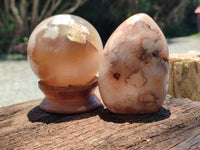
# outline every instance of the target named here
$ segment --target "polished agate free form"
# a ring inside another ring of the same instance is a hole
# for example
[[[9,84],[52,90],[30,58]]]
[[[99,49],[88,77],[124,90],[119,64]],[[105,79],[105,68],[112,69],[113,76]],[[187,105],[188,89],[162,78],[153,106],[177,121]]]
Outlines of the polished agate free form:
[[[105,46],[102,56],[100,64],[99,79],[99,87],[101,96],[104,103],[109,110],[115,113],[129,114],[130,113],[148,113],[157,112],[161,107],[166,97],[168,86],[169,75],[169,71],[168,48],[166,40],[162,32],[158,26],[151,17],[146,14],[137,14],[132,16],[123,22],[113,33],[110,37]]]

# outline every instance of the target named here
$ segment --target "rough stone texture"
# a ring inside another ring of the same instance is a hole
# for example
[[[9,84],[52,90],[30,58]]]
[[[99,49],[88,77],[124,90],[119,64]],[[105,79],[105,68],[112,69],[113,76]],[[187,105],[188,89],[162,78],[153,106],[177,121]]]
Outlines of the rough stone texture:
[[[179,97],[190,98],[191,100],[200,101],[200,53],[195,53],[197,54],[176,54],[170,55],[170,80],[169,89],[168,93],[174,97]]]
[[[66,150],[79,149],[77,150],[85,149],[89,150],[98,149],[106,150],[131,149],[159,150],[163,149],[167,150],[171,149],[178,150],[195,150],[200,149],[200,102],[193,102],[187,99],[172,99],[168,97],[164,105],[158,113],[145,115],[122,115],[114,114],[102,107],[92,112],[70,115],[61,115],[46,113],[40,110],[38,106],[41,100],[35,100],[6,107],[0,108],[0,144],[1,150],[16,149],[30,149],[28,150],[37,149],[60,149]]]

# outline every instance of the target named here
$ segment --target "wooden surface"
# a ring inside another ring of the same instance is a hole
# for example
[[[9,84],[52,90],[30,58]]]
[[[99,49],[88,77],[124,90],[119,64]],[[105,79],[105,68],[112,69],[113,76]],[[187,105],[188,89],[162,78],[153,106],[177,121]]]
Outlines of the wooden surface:
[[[0,149],[3,150],[15,149],[19,150],[26,149],[30,150],[33,149],[40,149],[44,150],[53,149],[59,149],[63,150],[72,149],[84,149],[88,150],[99,149],[107,150],[111,149],[115,150],[120,149],[135,149],[166,150],[170,149],[179,150],[189,149],[194,150],[200,149],[200,102],[194,102],[187,99],[175,99],[167,98],[164,105],[158,113],[145,115],[122,115],[114,114],[102,107],[92,112],[70,115],[64,115],[52,114],[41,111],[38,106],[41,100],[35,100],[27,102],[6,107],[0,108]]]

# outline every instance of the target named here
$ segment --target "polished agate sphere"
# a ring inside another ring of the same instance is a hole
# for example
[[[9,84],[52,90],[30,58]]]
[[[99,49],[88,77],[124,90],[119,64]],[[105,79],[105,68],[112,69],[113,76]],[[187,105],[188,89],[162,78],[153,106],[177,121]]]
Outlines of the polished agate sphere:
[[[95,77],[98,71],[99,67],[100,56],[100,52],[103,48],[101,40],[99,35],[95,28],[91,24],[85,20],[77,16],[66,14],[64,15],[58,15],[48,18],[43,21],[36,27],[32,33],[28,42],[28,57],[31,67],[34,72],[44,84],[51,86],[71,86],[84,85],[92,81]]]

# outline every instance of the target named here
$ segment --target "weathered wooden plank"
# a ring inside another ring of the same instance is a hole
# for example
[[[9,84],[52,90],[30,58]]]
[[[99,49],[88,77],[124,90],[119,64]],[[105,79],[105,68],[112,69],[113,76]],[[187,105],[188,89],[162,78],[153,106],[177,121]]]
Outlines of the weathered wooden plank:
[[[138,115],[124,115],[114,114],[102,107],[94,111],[78,114],[68,115],[60,114],[52,114],[41,111],[38,106],[41,100],[35,100],[27,102],[6,107],[0,108],[0,149],[4,150],[11,149],[65,149],[125,149],[182,149],[180,150],[189,149],[200,149],[200,102],[193,102],[188,99],[174,99],[168,97],[160,111],[154,114]]]

